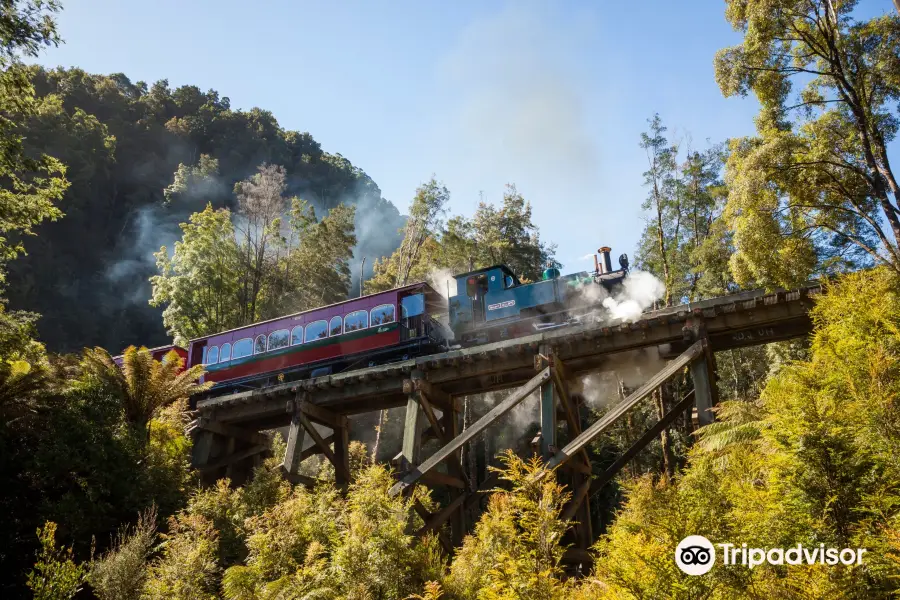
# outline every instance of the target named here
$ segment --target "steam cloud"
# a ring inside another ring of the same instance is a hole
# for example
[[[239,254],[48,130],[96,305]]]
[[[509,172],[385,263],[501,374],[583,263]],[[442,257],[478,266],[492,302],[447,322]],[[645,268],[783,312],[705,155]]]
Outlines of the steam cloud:
[[[634,322],[639,319],[643,311],[651,307],[655,302],[663,297],[665,293],[665,286],[658,278],[647,272],[634,270],[630,272],[623,282],[623,291],[615,296],[606,298],[602,301],[603,305],[609,312],[613,319],[625,322]]]

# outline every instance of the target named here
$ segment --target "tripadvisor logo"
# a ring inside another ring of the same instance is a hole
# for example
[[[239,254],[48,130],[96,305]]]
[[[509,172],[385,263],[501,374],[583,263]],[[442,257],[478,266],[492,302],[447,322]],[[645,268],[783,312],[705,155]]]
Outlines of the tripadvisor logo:
[[[788,549],[778,548],[765,549],[759,548],[749,548],[746,543],[739,545],[728,543],[715,544],[720,550],[723,565],[743,565],[751,569],[762,564],[781,565],[820,564],[832,566],[840,564],[847,565],[861,565],[863,554],[868,550],[861,548],[826,548],[824,544],[812,548],[804,547],[801,543]],[[675,563],[687,575],[701,575],[710,571],[717,560],[715,546],[706,538],[698,535],[692,535],[683,539],[675,549]]]

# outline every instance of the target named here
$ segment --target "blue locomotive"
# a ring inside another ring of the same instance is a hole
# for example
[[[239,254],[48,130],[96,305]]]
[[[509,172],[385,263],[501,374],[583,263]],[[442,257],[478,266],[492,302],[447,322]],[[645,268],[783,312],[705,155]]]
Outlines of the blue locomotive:
[[[604,297],[615,294],[627,275],[629,258],[624,254],[619,257],[620,269],[613,271],[610,259],[610,248],[604,247],[598,250],[601,260],[595,255],[595,271],[591,273],[586,271],[563,276],[554,267],[548,267],[543,273],[542,281],[524,284],[503,264],[456,275],[456,295],[449,299],[449,324],[455,336],[455,342],[467,346],[513,338],[551,328],[560,327],[580,322],[591,315]]]

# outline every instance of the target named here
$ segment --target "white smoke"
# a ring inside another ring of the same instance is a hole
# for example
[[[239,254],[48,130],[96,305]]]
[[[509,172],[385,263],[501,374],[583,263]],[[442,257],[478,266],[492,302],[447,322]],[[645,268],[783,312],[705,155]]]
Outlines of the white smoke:
[[[643,384],[666,365],[666,361],[661,357],[656,346],[612,355],[607,358],[599,369],[581,378],[571,391],[583,397],[588,407],[597,410],[621,400],[623,393],[626,394]]]
[[[625,322],[634,322],[639,319],[643,311],[651,307],[655,302],[663,297],[665,293],[665,284],[649,272],[635,270],[629,272],[622,285],[622,290],[613,297],[607,297],[601,302],[614,320]]]
[[[454,276],[454,272],[448,269],[432,269],[426,278],[428,283],[439,293],[447,299],[448,299],[456,294],[456,281]]]

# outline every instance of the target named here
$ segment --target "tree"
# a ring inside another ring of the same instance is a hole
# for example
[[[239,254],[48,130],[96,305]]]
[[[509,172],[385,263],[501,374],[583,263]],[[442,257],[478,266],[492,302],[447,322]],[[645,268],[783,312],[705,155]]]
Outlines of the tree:
[[[175,173],[173,183],[164,189],[163,193],[167,203],[177,202],[178,198],[190,193],[201,197],[208,197],[216,193],[219,186],[218,178],[218,160],[206,154],[202,154],[197,165],[191,166],[180,163]]]
[[[154,306],[167,305],[163,312],[163,320],[168,332],[175,338],[176,343],[183,345],[192,338],[237,326],[246,322],[238,301],[242,290],[240,249],[236,241],[230,213],[227,209],[213,210],[210,204],[204,211],[191,215],[189,223],[182,223],[183,239],[176,243],[172,257],[165,246],[155,255],[159,274],[152,277],[153,295],[149,303]]]
[[[408,281],[413,265],[417,264],[420,251],[427,240],[441,230],[443,224],[441,219],[446,213],[446,207],[450,197],[449,191],[433,177],[417,189],[404,230],[404,237],[399,249],[399,253],[396,279],[394,283],[394,287],[405,285]]]
[[[638,266],[660,274],[665,286],[664,306],[670,306],[675,298],[681,297],[681,280],[676,290],[677,270],[684,255],[681,251],[682,237],[682,213],[680,201],[677,162],[678,146],[670,144],[663,134],[667,131],[657,113],[649,122],[650,132],[641,134],[641,146],[647,153],[648,169],[644,174],[644,183],[651,191],[641,207],[651,215],[640,246]]]
[[[33,0],[26,3],[9,0],[3,3],[3,16],[0,21],[0,115],[0,179],[4,182],[0,189],[0,261],[6,261],[25,251],[20,236],[34,234],[33,228],[46,219],[54,220],[63,215],[54,202],[60,199],[68,186],[65,176],[65,168],[61,162],[45,154],[32,155],[26,152],[23,142],[23,127],[31,115],[35,114],[34,90],[26,68],[21,61],[21,56],[36,57],[43,46],[57,45],[60,41],[52,15],[60,8],[56,1]],[[0,263],[0,285],[6,280]]]
[[[555,244],[547,245],[541,241],[538,228],[532,221],[531,206],[516,189],[514,185],[507,185],[501,207],[481,201],[473,217],[457,216],[451,217],[443,227],[438,217],[444,213],[435,209],[433,230],[423,238],[417,238],[415,255],[409,261],[400,250],[376,263],[373,278],[366,282],[366,289],[372,292],[393,288],[401,271],[408,279],[423,280],[433,279],[438,272],[460,273],[496,264],[505,264],[524,281],[538,281],[547,265],[561,266],[555,259]],[[433,201],[440,198],[447,191],[441,187],[441,194],[425,195]],[[442,200],[432,206],[444,205]],[[422,207],[427,204],[423,198]]]
[[[179,225],[211,203],[215,209],[226,207],[237,213],[234,184],[252,177],[263,162],[285,167],[285,198],[303,197],[321,218],[338,205],[358,207],[357,255],[370,257],[388,255],[398,246],[402,218],[368,175],[345,158],[326,152],[309,133],[284,130],[269,111],[232,109],[228,98],[214,90],[202,91],[195,86],[174,87],[165,82],[132,81],[124,74],[95,75],[79,69],[44,69],[35,65],[23,67],[35,89],[35,109],[22,125],[23,144],[29,157],[47,154],[64,162],[69,186],[59,205],[67,217],[33,226],[34,235],[24,240],[27,253],[8,263],[9,307],[39,312],[41,338],[53,352],[76,352],[85,346],[101,346],[116,354],[130,344],[162,345],[170,342],[160,316],[165,306],[154,307],[146,304],[153,291],[148,279],[157,273],[153,255],[162,245],[171,250],[182,234]],[[204,165],[210,166],[218,161],[218,176],[203,177]],[[177,193],[179,178],[187,189]]]
[[[37,531],[41,544],[41,549],[34,567],[28,578],[28,587],[33,591],[35,600],[70,600],[79,592],[86,573],[85,565],[77,565],[72,559],[72,548],[57,548],[55,540],[57,524],[49,521],[43,528]]]
[[[803,281],[813,272],[878,262],[900,272],[900,210],[897,205],[900,190],[886,151],[898,128],[896,102],[900,96],[900,17],[886,14],[863,22],[854,18],[855,1],[729,0],[726,4],[726,19],[745,36],[741,44],[718,51],[715,61],[716,79],[725,96],[755,94],[761,105],[756,137],[731,140],[727,173],[730,193],[726,217],[734,233],[735,254],[731,261],[735,277],[741,284],[790,285]],[[793,91],[794,82],[804,85],[798,94]]]
[[[888,268],[844,275],[817,302],[812,314],[816,326],[809,357],[782,366],[767,382],[758,402],[725,402],[720,408],[717,422],[699,430],[700,443],[692,450],[688,468],[676,480],[658,483],[648,477],[626,482],[626,501],[615,523],[597,544],[596,597],[632,597],[719,598],[744,597],[749,589],[761,597],[855,597],[888,598],[897,593],[900,572],[895,543],[900,517],[897,486],[900,421],[897,378],[900,311],[897,276]],[[672,564],[671,551],[689,533],[702,535],[717,542],[735,542],[761,548],[807,547],[869,548],[862,568],[837,568],[811,564],[735,570],[715,568],[703,578],[684,575]]]
[[[107,392],[120,399],[126,421],[140,429],[144,429],[160,409],[176,401],[206,390],[212,386],[212,382],[196,383],[203,373],[202,365],[196,365],[177,374],[177,370],[184,366],[181,357],[173,350],[161,361],[156,361],[149,350],[132,346],[124,351],[121,368],[103,348],[85,349],[82,367],[87,378],[95,378]]]
[[[234,185],[241,218],[238,228],[242,274],[239,300],[240,320],[244,322],[252,322],[256,319],[259,301],[267,275],[267,264],[275,238],[279,235],[282,215],[286,209],[287,202],[284,196],[285,184],[285,171],[283,167],[263,164],[253,177]]]

